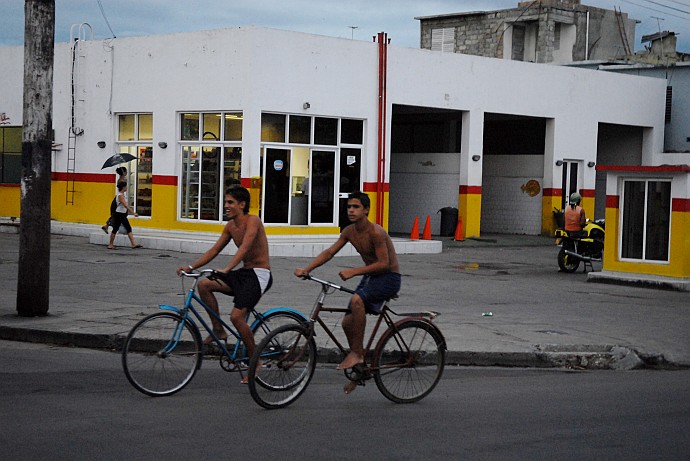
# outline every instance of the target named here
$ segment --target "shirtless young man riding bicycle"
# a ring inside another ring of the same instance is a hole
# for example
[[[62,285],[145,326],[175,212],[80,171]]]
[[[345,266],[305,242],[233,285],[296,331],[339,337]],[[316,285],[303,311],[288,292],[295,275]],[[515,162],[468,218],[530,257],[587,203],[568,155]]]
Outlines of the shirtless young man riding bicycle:
[[[251,357],[255,349],[254,337],[247,322],[247,316],[259,301],[261,297],[271,286],[272,282],[269,261],[268,243],[264,227],[259,217],[249,214],[250,196],[247,189],[239,186],[232,186],[226,190],[225,201],[225,210],[228,221],[216,243],[193,263],[188,266],[181,266],[176,269],[179,276],[182,272],[196,269],[209,263],[233,240],[237,247],[237,251],[231,260],[224,268],[219,270],[216,278],[201,280],[197,286],[200,297],[210,308],[219,313],[218,301],[213,293],[217,292],[234,296],[234,307],[231,313],[231,320],[247,349],[247,356]],[[221,339],[227,339],[227,333],[217,319],[211,317],[214,333]],[[209,336],[204,340],[204,344],[210,344],[213,339]],[[239,270],[232,270],[241,263],[244,264]]]
[[[339,275],[343,281],[359,275],[364,275],[351,299],[348,312],[343,319],[342,325],[351,350],[337,368],[345,370],[365,361],[363,343],[366,321],[366,313],[378,314],[384,300],[398,293],[401,283],[398,260],[391,238],[381,226],[369,221],[370,201],[368,195],[362,192],[349,193],[347,204],[348,217],[351,223],[341,233],[339,238],[332,246],[321,253],[309,264],[304,268],[295,269],[294,274],[298,277],[303,277],[316,268],[324,264],[334,257],[349,241],[362,257],[365,266],[340,271]],[[346,385],[346,394],[354,388],[348,390]]]

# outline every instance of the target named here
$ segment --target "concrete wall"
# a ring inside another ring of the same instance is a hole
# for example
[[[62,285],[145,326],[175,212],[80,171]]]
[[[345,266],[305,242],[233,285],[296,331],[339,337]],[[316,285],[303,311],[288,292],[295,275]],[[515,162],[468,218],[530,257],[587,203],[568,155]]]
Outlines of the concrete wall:
[[[532,197],[524,189],[527,182],[535,179],[541,186],[543,183],[544,157],[540,155],[492,155],[485,156],[484,163],[482,205],[482,232],[537,235],[541,233],[542,191]]]
[[[690,106],[690,62],[681,62],[669,67],[659,66],[655,67],[649,66],[606,66],[601,69],[624,74],[657,78],[667,81],[667,85],[672,87],[673,92],[672,99],[671,121],[665,127],[664,153],[690,153]],[[669,163],[663,157],[659,159],[659,163]]]
[[[399,233],[410,233],[416,216],[420,218],[420,233],[422,232],[426,217],[430,215],[432,234],[436,235],[440,233],[441,214],[437,212],[443,207],[458,207],[458,191],[460,168],[460,155],[456,153],[399,153],[391,155],[390,188],[390,196],[396,198],[390,202],[390,212],[389,231]]]

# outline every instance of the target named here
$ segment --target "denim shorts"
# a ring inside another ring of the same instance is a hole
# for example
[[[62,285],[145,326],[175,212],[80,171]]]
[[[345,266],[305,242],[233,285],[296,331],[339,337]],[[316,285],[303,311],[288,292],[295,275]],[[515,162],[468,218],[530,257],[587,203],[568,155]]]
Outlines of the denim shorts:
[[[378,315],[384,302],[394,296],[399,292],[401,285],[401,274],[393,272],[373,275],[364,275],[355,291],[364,302],[367,313]],[[351,310],[350,304],[347,310]]]

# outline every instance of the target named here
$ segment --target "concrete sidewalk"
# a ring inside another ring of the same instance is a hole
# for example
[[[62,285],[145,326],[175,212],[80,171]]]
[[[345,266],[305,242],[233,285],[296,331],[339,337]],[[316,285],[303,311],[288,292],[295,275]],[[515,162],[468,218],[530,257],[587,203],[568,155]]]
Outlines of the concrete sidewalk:
[[[403,285],[399,299],[391,306],[399,313],[431,309],[443,314],[435,320],[447,339],[449,364],[542,367],[568,367],[578,369],[631,369],[643,367],[676,368],[690,367],[690,299],[688,293],[633,286],[591,283],[581,270],[571,275],[558,272],[554,239],[531,236],[491,236],[483,239],[454,242],[448,238],[436,240],[443,245],[442,253],[400,254]],[[175,267],[192,262],[192,254],[149,246],[135,251],[126,246],[110,252],[101,244],[90,243],[93,225],[85,236],[52,234],[51,243],[50,309],[47,316],[26,318],[16,315],[18,233],[0,233],[0,339],[31,341],[117,350],[129,330],[143,316],[157,311],[158,304],[182,304],[181,279],[175,276]],[[274,286],[262,299],[259,310],[288,305],[308,315],[318,292],[318,285],[293,277],[293,269],[305,265],[310,258],[272,255]],[[316,276],[338,282],[337,272],[345,267],[356,267],[362,261],[356,256],[342,256],[314,272]],[[330,297],[331,305],[346,305],[347,297],[340,292]],[[228,315],[232,301],[221,299],[221,312]],[[210,246],[211,239],[199,239],[198,253]],[[340,332],[340,317],[334,315],[329,326]],[[322,333],[317,339],[320,348],[331,348]],[[353,280],[344,284],[353,287],[357,282]]]

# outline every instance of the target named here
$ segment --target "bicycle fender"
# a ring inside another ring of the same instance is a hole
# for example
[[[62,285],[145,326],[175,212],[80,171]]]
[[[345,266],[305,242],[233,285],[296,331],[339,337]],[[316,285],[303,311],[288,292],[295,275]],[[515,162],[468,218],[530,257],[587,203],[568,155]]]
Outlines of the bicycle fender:
[[[400,320],[394,323],[394,328],[397,328],[406,323],[411,322],[417,322],[417,321],[426,323],[434,327],[440,335],[443,342],[444,349],[447,349],[447,345],[445,337],[443,333],[438,326],[434,324],[431,320],[423,317],[409,317]],[[379,338],[379,343],[383,338],[383,337]],[[378,342],[376,347],[378,348]]]
[[[173,312],[178,314],[182,314],[182,310],[176,307],[168,305],[165,305],[161,304],[160,306],[159,304],[159,309]]]
[[[263,316],[271,314],[275,312],[286,311],[296,314],[303,318],[304,322],[308,321],[308,318],[301,312],[295,309],[288,307],[276,307],[278,308],[273,308],[266,311],[262,313]]]

